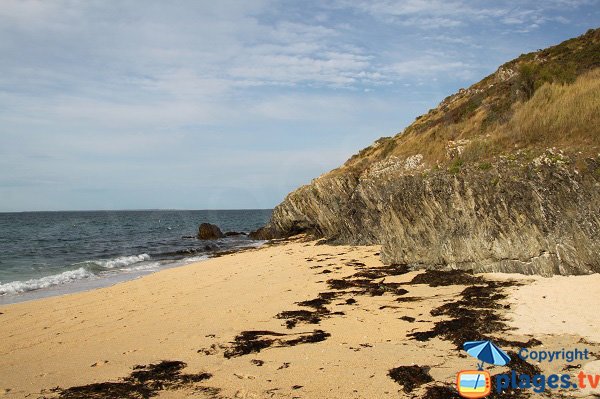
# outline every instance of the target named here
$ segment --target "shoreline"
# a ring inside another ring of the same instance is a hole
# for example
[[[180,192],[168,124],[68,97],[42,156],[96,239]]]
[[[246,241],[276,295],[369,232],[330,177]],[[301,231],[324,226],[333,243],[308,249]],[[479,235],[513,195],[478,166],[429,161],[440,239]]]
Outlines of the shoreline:
[[[20,292],[0,295],[0,306],[65,295],[108,287],[124,282],[137,279],[160,271],[183,266],[204,261],[225,254],[233,253],[251,248],[258,248],[266,243],[264,241],[257,241],[254,243],[225,249],[200,255],[194,255],[187,258],[175,259],[169,261],[165,259],[152,261],[153,265],[139,267],[135,266],[131,269],[127,269],[115,270],[110,273],[91,275],[54,284],[41,288],[27,290]],[[52,277],[56,277],[66,272],[71,272],[68,270],[57,274],[24,281],[20,280],[7,282],[3,284],[9,284],[20,283],[25,284],[31,281],[40,281],[46,278]],[[135,257],[140,255],[133,255],[120,257]]]
[[[481,310],[472,303],[476,302],[501,316],[501,330],[484,334],[518,343],[538,338],[547,348],[577,344],[582,337],[575,322],[581,309],[564,313],[563,331],[556,329],[554,335],[542,335],[543,319],[524,322],[539,300],[529,290],[552,289],[573,280],[569,277],[559,280],[517,275],[446,273],[410,271],[380,263],[377,247],[331,246],[293,239],[160,271],[103,288],[9,305],[0,305],[0,396],[10,398],[34,397],[59,398],[70,388],[89,389],[91,384],[116,384],[122,389],[140,389],[139,383],[133,384],[136,364],[144,373],[156,373],[156,365],[174,367],[171,373],[153,374],[165,388],[154,393],[163,398],[295,397],[314,398],[427,397],[427,389],[451,389],[457,372],[477,366],[471,358],[460,356],[456,343],[473,329],[456,321],[457,328],[444,332],[445,323]],[[410,386],[399,371],[413,370],[414,365],[425,368],[430,381]],[[481,302],[487,293],[478,291],[482,284],[492,287],[501,300]],[[598,352],[600,344],[583,329],[589,346]],[[480,297],[466,302],[465,289],[471,287]],[[582,276],[592,286],[600,281],[597,275]],[[470,308],[457,316],[451,307]],[[518,307],[529,296],[532,307]],[[491,373],[505,371],[506,367],[492,367]]]

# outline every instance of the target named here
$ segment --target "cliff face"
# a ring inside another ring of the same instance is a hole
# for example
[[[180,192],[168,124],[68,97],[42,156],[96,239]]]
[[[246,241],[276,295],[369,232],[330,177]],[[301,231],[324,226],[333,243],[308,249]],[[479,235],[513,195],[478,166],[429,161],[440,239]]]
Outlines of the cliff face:
[[[447,99],[395,137],[381,139],[352,158],[341,167],[294,191],[274,210],[272,220],[264,231],[277,237],[306,231],[339,243],[381,244],[384,262],[436,268],[456,268],[549,275],[600,272],[600,89],[600,31],[596,30],[552,48],[523,56],[500,67],[495,74]]]
[[[460,174],[451,174],[444,171],[409,175],[391,171],[372,177],[366,176],[357,180],[344,176],[325,176],[291,194],[274,211],[272,226],[278,233],[300,228],[314,231],[319,236],[328,237],[338,242],[361,244],[382,243],[384,262],[428,267],[473,269],[478,272],[496,271],[546,275],[600,272],[600,178],[597,173],[600,168],[599,159],[590,159],[585,171],[574,172],[568,165],[557,162],[522,164],[503,160],[489,170],[469,169]]]

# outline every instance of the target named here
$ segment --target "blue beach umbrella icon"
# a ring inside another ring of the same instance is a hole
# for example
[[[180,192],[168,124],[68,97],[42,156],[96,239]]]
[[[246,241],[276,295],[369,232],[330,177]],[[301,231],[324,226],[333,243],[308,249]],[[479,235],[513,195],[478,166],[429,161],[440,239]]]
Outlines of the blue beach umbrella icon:
[[[467,353],[481,361],[477,368],[482,371],[484,363],[487,363],[500,366],[504,366],[510,361],[510,357],[503,351],[493,343],[490,341],[471,341],[464,343],[463,348]]]

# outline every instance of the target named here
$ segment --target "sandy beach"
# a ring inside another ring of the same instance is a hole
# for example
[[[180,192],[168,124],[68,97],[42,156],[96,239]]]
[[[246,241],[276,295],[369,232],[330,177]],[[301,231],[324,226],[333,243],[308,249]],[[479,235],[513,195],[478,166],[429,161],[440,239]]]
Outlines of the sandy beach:
[[[399,266],[384,266],[379,259],[379,248],[319,245],[315,242],[295,239],[163,271],[105,288],[0,307],[0,394],[7,398],[149,397],[172,398],[376,398],[381,397],[450,398],[457,371],[476,368],[476,362],[458,349],[462,341],[481,335],[497,338],[504,349],[514,350],[523,345],[548,348],[582,345],[600,350],[595,313],[600,301],[596,288],[600,282],[599,275],[545,278],[527,276],[409,271]],[[508,370],[502,367],[491,367],[491,374]],[[596,361],[580,367],[595,369]],[[570,390],[565,397],[582,395]],[[582,297],[588,306],[576,306]]]

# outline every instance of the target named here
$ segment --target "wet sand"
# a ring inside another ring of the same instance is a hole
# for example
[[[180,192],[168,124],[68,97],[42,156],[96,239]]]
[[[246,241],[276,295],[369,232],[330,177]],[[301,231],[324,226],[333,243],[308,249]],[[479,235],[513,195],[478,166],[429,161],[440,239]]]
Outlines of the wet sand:
[[[415,272],[400,266],[382,266],[377,247],[330,246],[297,240],[232,254],[157,273],[101,289],[0,307],[0,396],[11,398],[107,398],[111,397],[210,398],[377,398],[381,397],[454,398],[453,383],[459,370],[475,368],[477,363],[458,349],[465,339],[493,338],[509,351],[524,346],[572,345],[585,335],[589,346],[597,349],[596,336],[577,325],[550,332],[563,335],[545,335],[526,320],[528,312],[536,312],[535,305],[520,306],[537,296],[540,280],[518,275],[475,275],[459,272]],[[491,367],[491,374],[506,372],[507,367]]]

